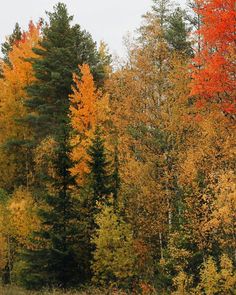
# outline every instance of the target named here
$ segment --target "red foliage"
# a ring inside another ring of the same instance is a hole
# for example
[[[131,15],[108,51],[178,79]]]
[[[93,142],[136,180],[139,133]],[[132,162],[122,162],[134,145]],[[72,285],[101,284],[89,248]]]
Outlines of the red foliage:
[[[235,62],[236,54],[236,17],[235,0],[195,0],[200,8],[197,12],[201,15],[202,23],[200,29],[197,33],[200,34],[201,40],[201,50],[194,59],[194,66],[192,76],[193,80],[191,90],[191,95],[195,95],[201,100],[210,100],[217,103],[224,112],[235,114],[236,112],[236,66]]]

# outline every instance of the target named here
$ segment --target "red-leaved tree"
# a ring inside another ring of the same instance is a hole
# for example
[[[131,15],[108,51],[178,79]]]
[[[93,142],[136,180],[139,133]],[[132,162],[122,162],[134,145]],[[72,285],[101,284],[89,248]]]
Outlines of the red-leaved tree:
[[[192,76],[191,95],[198,97],[199,102],[210,101],[217,103],[220,108],[226,113],[231,114],[236,114],[236,38],[236,7],[235,0],[196,0],[197,6],[201,8],[197,10],[201,18],[201,25],[199,31],[197,31],[201,38],[201,50],[196,55],[194,59],[194,66]]]

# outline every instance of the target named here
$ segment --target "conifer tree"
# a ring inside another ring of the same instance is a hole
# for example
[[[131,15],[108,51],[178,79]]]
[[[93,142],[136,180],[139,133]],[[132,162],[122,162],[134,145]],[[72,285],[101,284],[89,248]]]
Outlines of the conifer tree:
[[[75,25],[71,27],[72,16],[69,16],[65,5],[59,2],[54,8],[54,13],[48,13],[49,19],[49,24],[43,29],[43,38],[40,44],[40,48],[34,49],[35,53],[38,55],[37,58],[31,59],[33,65],[35,76],[37,80],[32,86],[28,87],[28,93],[30,97],[26,104],[31,114],[26,118],[34,130],[38,142],[49,135],[56,136],[59,140],[63,132],[61,126],[66,126],[69,121],[68,112],[69,114],[69,101],[68,96],[71,92],[72,77],[72,73],[78,72],[78,64],[88,63],[93,71],[96,83],[101,83],[103,76],[103,69],[100,64],[99,55],[96,48],[96,44],[92,40],[91,36],[86,31],[82,31],[79,25]]]
[[[178,7],[177,7],[174,12],[170,15],[169,16],[167,20],[167,28],[165,33],[165,37],[171,49],[186,55],[192,56],[193,52],[192,50],[190,41],[188,41],[188,35],[190,32],[190,28],[187,24],[186,19],[187,19],[187,15],[185,11]]]
[[[75,186],[75,180],[70,174],[71,163],[67,155],[70,153],[70,148],[67,143],[66,134],[63,142],[55,142],[53,159],[51,160],[54,171],[53,175],[40,175],[40,184],[39,195],[36,194],[40,200],[39,205],[38,216],[41,221],[41,228],[37,231],[33,232],[31,239],[32,246],[24,251],[22,257],[25,262],[26,267],[22,268],[21,277],[22,281],[25,286],[30,289],[38,289],[44,286],[52,287],[57,286],[65,288],[76,285],[84,279],[83,274],[83,270],[80,266],[80,257],[76,254],[82,251],[78,251],[79,243],[79,220],[78,203],[75,197],[73,197],[73,189]]]
[[[80,202],[79,206],[80,216],[80,223],[82,226],[82,235],[81,244],[83,248],[83,262],[84,272],[88,280],[92,278],[92,270],[91,266],[92,260],[92,254],[95,249],[95,245],[91,241],[93,235],[97,226],[95,220],[97,215],[100,211],[97,205],[98,201],[101,204],[110,206],[110,200],[111,202],[110,194],[113,193],[112,184],[112,180],[110,172],[110,162],[108,161],[101,129],[97,126],[91,139],[91,143],[87,151],[87,156],[88,156],[86,173],[84,173],[84,183],[80,190]]]
[[[20,27],[18,23],[17,24],[16,22],[15,27],[12,33],[4,43],[2,43],[1,47],[2,55],[3,53],[3,58],[4,62],[8,64],[9,65],[11,64],[8,56],[10,51],[12,51],[13,47],[13,45],[20,41],[22,36],[22,32]]]
[[[97,200],[101,202],[107,203],[107,198],[112,191],[111,188],[111,176],[109,170],[110,163],[107,159],[107,155],[105,149],[104,142],[101,131],[98,126],[95,131],[94,137],[91,141],[91,145],[88,150],[89,159],[87,164],[89,169],[88,177],[93,193],[93,203],[95,208]]]
[[[113,196],[114,202],[114,207],[117,208],[118,204],[118,195],[120,187],[121,182],[119,170],[119,155],[118,146],[116,142],[114,153],[113,174],[112,172],[111,178],[112,176],[112,188],[111,188]]]
[[[88,33],[80,30],[79,24],[71,27],[72,16],[69,16],[65,5],[59,2],[54,8],[54,12],[48,13],[49,23],[43,30],[43,37],[39,47],[33,50],[39,56],[31,59],[36,79],[35,83],[27,89],[29,97],[26,103],[27,108],[30,113],[24,120],[33,128],[33,146],[37,147],[48,138],[52,138],[54,142],[54,153],[52,163],[54,172],[52,176],[48,172],[36,174],[34,188],[36,198],[41,203],[39,213],[42,223],[42,229],[34,233],[32,239],[35,246],[31,249],[27,249],[23,255],[26,265],[22,272],[22,279],[27,288],[39,288],[43,286],[54,286],[69,287],[83,281],[84,272],[77,254],[83,252],[79,249],[79,219],[78,204],[72,194],[76,186],[75,179],[70,173],[72,163],[69,156],[71,152],[70,142],[69,105],[69,94],[71,93],[72,75],[78,68],[78,64],[85,62],[92,66],[97,83],[101,83],[103,74],[100,70],[99,57],[95,44]]]

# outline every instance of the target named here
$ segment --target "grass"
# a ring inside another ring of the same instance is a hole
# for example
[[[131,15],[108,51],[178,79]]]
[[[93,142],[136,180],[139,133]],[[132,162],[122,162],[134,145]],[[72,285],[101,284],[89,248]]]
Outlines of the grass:
[[[74,290],[68,291],[58,290],[46,291],[48,290],[40,291],[28,291],[18,287],[14,286],[8,286],[4,287],[0,286],[0,295],[126,295],[126,293],[117,291],[100,290],[92,288],[89,288],[84,291],[78,291]]]

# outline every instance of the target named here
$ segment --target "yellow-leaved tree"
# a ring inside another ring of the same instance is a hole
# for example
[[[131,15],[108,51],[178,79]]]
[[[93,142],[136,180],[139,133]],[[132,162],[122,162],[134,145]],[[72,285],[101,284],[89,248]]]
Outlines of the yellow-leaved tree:
[[[11,190],[14,178],[19,178],[22,185],[27,185],[29,172],[30,170],[29,159],[30,147],[23,143],[31,138],[31,132],[27,125],[17,123],[26,115],[26,108],[24,103],[27,99],[26,89],[35,79],[32,66],[28,59],[36,57],[36,55],[31,48],[37,47],[40,36],[40,25],[37,26],[30,22],[28,31],[23,33],[21,39],[13,45],[13,47],[8,56],[10,64],[2,62],[1,64],[3,77],[0,81],[0,86],[1,90],[0,97],[0,143],[1,147],[0,154],[0,164],[2,168],[0,174],[0,186]]]
[[[92,241],[97,249],[94,252],[94,259],[92,267],[94,274],[93,281],[104,286],[116,284],[116,281],[119,286],[127,287],[131,282],[135,274],[135,259],[133,235],[131,226],[124,221],[114,210],[112,206],[103,205],[98,214],[95,221],[97,225]]]
[[[76,176],[78,183],[82,183],[84,174],[89,171],[86,163],[88,160],[87,149],[91,143],[91,139],[93,135],[97,125],[104,123],[107,119],[109,111],[108,100],[108,96],[103,94],[96,88],[92,74],[89,65],[84,64],[78,68],[81,70],[81,80],[77,74],[73,74],[73,80],[75,85],[71,86],[73,92],[70,96],[70,113],[71,125],[73,130],[71,136],[71,143],[72,147],[71,158],[75,164],[71,170],[72,175]]]
[[[34,199],[31,193],[27,189],[20,187],[13,193],[12,197],[9,202],[8,207],[11,223],[13,229],[13,235],[18,244],[22,247],[22,246],[26,248],[31,248],[32,246],[30,242],[30,235],[35,231],[39,230],[40,226],[40,220],[37,214],[37,204]]]

